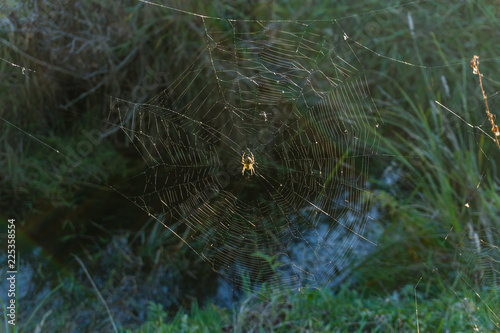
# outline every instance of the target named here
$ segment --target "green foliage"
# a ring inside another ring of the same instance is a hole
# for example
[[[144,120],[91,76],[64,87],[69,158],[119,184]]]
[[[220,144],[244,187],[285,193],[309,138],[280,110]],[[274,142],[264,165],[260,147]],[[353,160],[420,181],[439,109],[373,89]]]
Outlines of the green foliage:
[[[162,306],[151,302],[148,306],[148,321],[139,328],[138,331],[143,332],[160,332],[164,333],[171,332],[193,333],[204,332],[222,332],[224,328],[224,323],[229,321],[229,317],[226,311],[219,309],[214,306],[210,306],[201,311],[198,307],[194,302],[189,313],[187,313],[181,309],[171,321],[167,325],[163,322],[167,317],[165,312],[163,311]]]
[[[233,332],[347,332],[404,332],[417,330],[417,309],[418,311],[418,326],[421,331],[445,332],[462,331],[493,331],[495,327],[492,321],[495,315],[487,306],[500,300],[498,292],[492,293],[485,292],[476,294],[464,285],[460,285],[451,292],[444,292],[438,297],[431,297],[418,287],[407,285],[383,297],[369,296],[346,284],[338,293],[334,294],[327,290],[303,290],[296,294],[274,296],[266,302],[251,297],[243,301],[232,315],[225,310],[210,306],[201,312],[195,304],[190,313],[182,310],[166,325],[159,316],[165,315],[157,305],[150,304],[149,309],[151,316],[148,320],[138,331],[145,332],[212,332],[216,331]]]
[[[423,5],[390,7],[391,20],[380,25],[384,3],[368,0],[355,4],[327,2],[306,6],[303,1],[272,2],[222,1],[208,9],[200,1],[176,3],[182,10],[235,19],[251,18],[297,20],[351,17],[342,20],[342,25],[350,37],[386,56],[410,62],[416,66],[404,65],[361,49],[355,49],[366,71],[372,94],[383,120],[377,131],[379,156],[371,157],[371,167],[380,173],[388,166],[383,156],[389,155],[402,175],[392,187],[382,184],[374,171],[371,182],[375,185],[373,203],[381,213],[385,231],[376,251],[354,266],[355,284],[344,286],[334,294],[327,290],[303,291],[292,295],[274,294],[264,286],[265,300],[248,298],[231,311],[210,305],[200,309],[195,301],[173,314],[163,307],[173,304],[175,300],[150,301],[147,307],[147,321],[138,327],[122,328],[122,332],[346,332],[417,331],[417,311],[420,331],[446,332],[497,330],[500,299],[495,272],[500,255],[498,169],[500,154],[491,141],[433,102],[437,99],[472,125],[486,123],[477,80],[467,63],[474,53],[481,52],[482,70],[490,79],[487,94],[498,91],[499,72],[494,61],[500,53],[498,40],[499,6],[490,1],[471,1],[436,4],[432,13]],[[0,58],[33,70],[28,77],[17,75],[2,82],[0,116],[16,126],[2,125],[0,140],[4,158],[0,159],[0,186],[9,199],[2,202],[2,214],[13,209],[19,214],[44,199],[55,205],[71,205],[76,191],[87,184],[125,178],[131,163],[121,150],[127,144],[118,140],[95,143],[86,135],[107,115],[109,95],[142,104],[168,85],[196,60],[199,67],[209,64],[210,58],[198,58],[207,44],[203,24],[169,10],[126,0],[120,7],[113,1],[88,1],[66,6],[38,0],[38,11],[28,7],[0,11],[0,19],[9,17],[17,29],[11,32],[0,31]],[[109,250],[97,249],[86,257],[86,263],[96,271],[104,262],[108,270],[100,286],[112,302],[122,287],[132,294],[130,286],[117,285],[143,269],[142,260],[149,266],[175,268],[172,279],[180,279],[179,273],[192,270],[191,258],[183,253],[175,264],[169,260],[179,253],[175,239],[152,220],[124,244],[117,238],[111,239]],[[44,327],[55,331],[75,329],[89,308],[102,307],[90,288],[84,287],[76,275],[61,280],[31,311],[24,323],[26,330],[33,330],[52,309]],[[91,325],[94,330],[109,328],[109,318],[100,314]],[[211,29],[231,33],[232,29],[225,20],[215,20]],[[253,258],[267,261],[272,269],[278,266],[274,259],[256,253]],[[14,73],[10,62],[0,61],[0,73]],[[408,26],[408,12],[418,27],[413,38]],[[55,151],[41,147],[41,141],[76,159],[67,159]],[[75,304],[88,303],[75,308],[59,293],[63,291],[72,296]],[[73,221],[68,220],[69,238],[78,238]],[[159,280],[142,272],[143,283],[157,284]],[[157,84],[149,90],[135,88],[144,86],[147,77]],[[251,291],[250,278],[242,277],[246,289]],[[370,13],[370,18],[350,15],[357,12]],[[33,14],[34,24],[27,24],[28,12]],[[130,297],[128,307],[141,307]],[[64,49],[74,41],[80,47]],[[199,87],[190,87],[189,93],[196,94]],[[150,75],[165,70],[169,71],[158,77]],[[22,208],[11,203],[24,201]]]

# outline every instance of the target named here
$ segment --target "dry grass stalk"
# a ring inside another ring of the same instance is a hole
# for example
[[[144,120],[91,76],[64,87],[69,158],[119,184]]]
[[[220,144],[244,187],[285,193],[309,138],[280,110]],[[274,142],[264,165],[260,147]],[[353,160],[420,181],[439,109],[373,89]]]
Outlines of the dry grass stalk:
[[[494,119],[495,121],[495,116],[490,112],[487,100],[487,96],[484,90],[482,80],[482,75],[479,70],[479,56],[475,55],[474,55],[470,62],[470,64],[473,69],[473,73],[478,75],[479,76],[479,80],[480,86],[485,104],[486,109],[486,113],[492,127],[492,131],[494,135],[494,139],[498,148],[500,149],[500,145],[499,140],[500,132],[498,126],[495,124]]]

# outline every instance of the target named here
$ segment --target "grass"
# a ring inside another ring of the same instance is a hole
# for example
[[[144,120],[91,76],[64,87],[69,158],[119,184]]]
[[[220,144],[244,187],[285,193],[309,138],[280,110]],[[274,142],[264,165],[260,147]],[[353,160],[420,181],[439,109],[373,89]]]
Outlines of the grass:
[[[500,114],[498,106],[500,44],[498,46],[499,8],[491,1],[469,1],[453,4],[420,3],[338,20],[349,36],[381,54],[413,63],[407,66],[360,48],[355,49],[367,72],[371,91],[384,121],[374,134],[379,139],[378,155],[370,156],[374,189],[373,203],[381,213],[385,230],[376,252],[354,264],[354,282],[333,290],[308,290],[294,294],[269,295],[264,301],[249,295],[231,309],[220,309],[210,304],[200,308],[196,302],[177,304],[184,291],[169,291],[170,299],[145,302],[136,295],[150,296],[132,283],[161,284],[162,278],[177,282],[203,264],[176,246],[177,242],[157,224],[146,224],[134,235],[118,230],[112,238],[93,239],[83,260],[107,304],[125,317],[117,318],[123,332],[368,332],[425,332],[490,331],[499,330],[498,247],[500,243],[498,168],[500,157],[494,142],[433,102],[438,100],[470,124],[479,126],[490,133],[478,81],[468,63],[473,54],[479,54],[492,114]],[[109,112],[103,97],[117,97],[143,103],[178,77],[206,45],[202,21],[161,8],[130,1],[118,6],[113,2],[89,1],[77,8],[41,0],[37,12],[32,8],[21,8],[15,16],[11,10],[5,11],[17,30],[1,34],[0,58],[34,70],[28,80],[7,62],[0,60],[0,73],[7,73],[0,89],[2,104],[0,116],[68,155],[79,145],[93,148],[89,153],[77,153],[81,160],[70,160],[41,150],[39,143],[3,122],[0,138],[4,158],[0,159],[5,212],[27,217],[26,206],[36,206],[43,197],[58,205],[69,205],[75,192],[98,178],[105,181],[128,176],[122,165],[130,162],[122,151],[127,142],[118,140],[96,144],[83,133]],[[59,276],[47,297],[32,305],[19,331],[36,329],[36,325],[50,330],[76,329],[82,322],[93,331],[111,330],[109,317],[89,284],[73,263],[74,273]],[[271,11],[264,2],[249,8],[245,2],[220,2],[219,7],[201,8],[199,4],[175,4],[188,11],[241,19],[252,17],[274,19],[337,18],[386,6],[380,2],[367,0],[357,10],[344,4],[304,6],[300,2],[274,3]],[[391,161],[402,176],[389,188],[380,182],[380,176]],[[222,21],[214,23],[215,30],[231,29]],[[124,314],[129,310],[138,311],[128,315],[136,320],[127,321]],[[56,17],[59,25],[49,25],[49,17]],[[414,23],[413,35],[408,22],[409,12]],[[34,13],[34,22],[30,27],[27,14]],[[126,306],[117,306],[126,293]],[[97,268],[104,263],[108,269],[103,273]],[[169,73],[157,73],[168,67]]]
[[[290,295],[282,295],[278,297],[271,297],[269,303],[249,297],[233,311],[207,306],[202,312],[195,303],[190,311],[180,310],[169,323],[163,322],[166,314],[158,304],[151,303],[148,307],[149,320],[136,331],[143,332],[355,332],[417,332],[417,317],[416,310],[418,310],[418,324],[420,331],[447,332],[470,331],[474,330],[489,332],[495,329],[491,312],[483,304],[494,304],[498,299],[498,295],[484,294],[481,299],[468,289],[456,289],[452,292],[445,293],[438,297],[431,297],[425,292],[408,285],[383,297],[379,297],[367,295],[346,284],[335,294],[326,290],[312,290]],[[417,298],[417,307],[414,303]]]

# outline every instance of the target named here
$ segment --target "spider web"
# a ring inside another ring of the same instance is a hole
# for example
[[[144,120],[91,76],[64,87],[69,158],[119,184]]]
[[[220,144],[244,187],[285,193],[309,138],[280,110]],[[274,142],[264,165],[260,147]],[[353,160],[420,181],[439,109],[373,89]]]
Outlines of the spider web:
[[[147,169],[138,176],[145,185],[142,193],[127,193],[128,197],[153,217],[162,212],[158,220],[208,263],[218,274],[238,288],[244,288],[245,279],[257,283],[266,281],[274,287],[299,289],[304,286],[320,287],[334,281],[346,267],[348,259],[359,242],[372,247],[376,244],[363,234],[369,220],[370,196],[367,186],[368,156],[377,151],[377,143],[369,137],[378,126],[378,114],[370,95],[363,68],[352,47],[348,36],[335,21],[317,22],[272,22],[227,20],[219,18],[199,17],[203,21],[205,46],[194,63],[164,91],[147,103],[133,104],[123,100],[116,101],[107,121],[115,120],[147,164]],[[242,165],[243,154],[254,157],[253,173]],[[195,241],[203,245],[198,251],[190,245]]]
[[[377,213],[371,206],[371,193],[368,178],[370,157],[378,156],[379,143],[373,138],[382,120],[371,97],[362,52],[368,50],[369,56],[382,56],[392,64],[397,62],[432,73],[435,83],[444,80],[443,96],[449,93],[446,81],[437,68],[416,65],[382,55],[368,49],[364,40],[354,35],[362,29],[344,30],[350,18],[303,21],[293,19],[284,21],[236,20],[208,16],[167,8],[201,23],[203,30],[195,43],[202,46],[196,60],[159,95],[144,104],[114,97],[107,120],[109,127],[105,134],[124,135],[142,157],[147,166],[133,181],[145,185],[138,193],[113,185],[108,186],[119,191],[176,236],[234,288],[261,293],[257,287],[265,281],[274,289],[288,290],[339,284],[348,275],[349,258],[357,252],[368,252],[377,245],[377,236],[369,229]],[[497,289],[496,259],[499,251],[485,250],[479,245],[486,238],[471,228],[463,247],[470,256],[464,255],[454,261],[474,265],[479,259],[483,270],[478,275]],[[242,155],[254,157],[254,174],[242,167]],[[27,135],[69,160],[56,148],[23,131]],[[3,59],[20,70],[27,79],[31,70]],[[401,170],[392,170],[389,185]],[[490,249],[498,250],[492,237]],[[448,64],[442,70],[449,70],[454,64]],[[408,24],[413,35],[413,24]],[[365,28],[376,27],[367,23]]]

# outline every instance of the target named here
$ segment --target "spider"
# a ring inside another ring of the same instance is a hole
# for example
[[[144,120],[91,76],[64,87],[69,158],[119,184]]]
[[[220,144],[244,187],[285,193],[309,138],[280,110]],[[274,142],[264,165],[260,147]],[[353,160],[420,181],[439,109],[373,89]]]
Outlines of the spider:
[[[242,171],[242,175],[244,175],[245,171],[246,170],[250,170],[252,176],[254,174],[255,170],[254,168],[255,160],[253,153],[250,152],[251,156],[252,157],[249,156],[245,157],[245,153],[243,153],[242,158],[241,164],[243,165]]]

